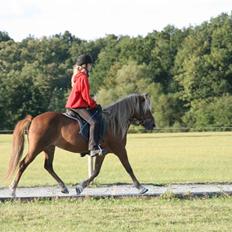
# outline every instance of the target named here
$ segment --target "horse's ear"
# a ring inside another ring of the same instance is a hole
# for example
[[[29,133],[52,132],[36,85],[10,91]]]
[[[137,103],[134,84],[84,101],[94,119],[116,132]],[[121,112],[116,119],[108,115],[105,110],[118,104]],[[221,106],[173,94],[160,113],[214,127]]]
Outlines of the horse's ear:
[[[149,98],[149,93],[145,93],[143,94],[145,98]]]
[[[142,98],[141,99],[142,102],[145,102],[147,100],[148,96],[148,94],[146,93],[141,94]]]

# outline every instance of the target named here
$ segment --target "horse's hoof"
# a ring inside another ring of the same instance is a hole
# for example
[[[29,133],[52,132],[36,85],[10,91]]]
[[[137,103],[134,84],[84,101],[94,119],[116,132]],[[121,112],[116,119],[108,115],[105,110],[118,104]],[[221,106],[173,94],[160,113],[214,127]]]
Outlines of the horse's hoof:
[[[10,194],[12,198],[15,198],[16,196],[16,190],[12,189],[10,189]]]
[[[79,185],[76,187],[76,191],[77,195],[80,195],[83,191],[83,187]]]
[[[61,192],[65,194],[68,194],[69,192],[69,190],[65,187],[66,188],[62,188]]]
[[[139,190],[139,194],[144,194],[149,190],[143,186],[141,186]]]

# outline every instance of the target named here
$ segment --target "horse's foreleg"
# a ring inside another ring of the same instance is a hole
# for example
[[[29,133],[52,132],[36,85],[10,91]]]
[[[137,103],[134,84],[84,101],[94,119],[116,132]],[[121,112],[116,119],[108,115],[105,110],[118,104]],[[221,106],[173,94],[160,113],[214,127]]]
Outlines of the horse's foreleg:
[[[87,179],[82,182],[78,185],[77,185],[76,189],[76,193],[79,194],[83,191],[83,189],[89,185],[98,175],[102,166],[102,164],[104,160],[105,156],[97,156],[95,162],[95,167],[93,172],[91,176]]]
[[[125,169],[132,179],[134,185],[140,192],[140,194],[143,194],[147,192],[148,190],[148,189],[141,185],[137,178],[136,178],[134,174],[131,166],[129,162],[126,149],[124,149],[126,148],[122,149],[118,152],[116,154],[121,162]]]
[[[45,149],[44,148],[45,158],[44,167],[48,172],[58,183],[58,184],[61,188],[61,192],[64,193],[69,193],[68,189],[67,188],[64,183],[60,178],[55,172],[53,168],[53,163],[55,148],[55,146],[51,146],[49,147]]]

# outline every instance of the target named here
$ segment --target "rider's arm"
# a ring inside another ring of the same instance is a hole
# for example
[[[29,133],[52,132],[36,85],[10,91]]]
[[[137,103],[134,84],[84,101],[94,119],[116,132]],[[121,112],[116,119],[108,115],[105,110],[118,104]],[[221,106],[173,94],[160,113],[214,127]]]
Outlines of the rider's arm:
[[[90,108],[96,108],[97,105],[95,101],[91,98],[90,93],[90,87],[88,79],[89,78],[85,75],[83,75],[81,79],[81,93],[82,97],[87,103]]]

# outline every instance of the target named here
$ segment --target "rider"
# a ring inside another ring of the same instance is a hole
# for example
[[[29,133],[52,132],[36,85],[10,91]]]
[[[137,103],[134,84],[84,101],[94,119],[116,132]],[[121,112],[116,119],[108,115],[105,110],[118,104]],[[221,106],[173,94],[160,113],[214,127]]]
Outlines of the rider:
[[[72,88],[71,92],[69,96],[65,107],[74,111],[80,115],[90,126],[89,140],[89,144],[90,156],[93,157],[102,153],[102,150],[99,144],[100,136],[100,123],[94,118],[90,115],[98,112],[95,111],[99,111],[100,105],[97,105],[96,101],[90,97],[90,87],[88,78],[89,76],[88,74],[92,67],[92,60],[91,56],[87,54],[83,54],[78,57],[75,65],[74,66],[74,73],[72,77]]]

